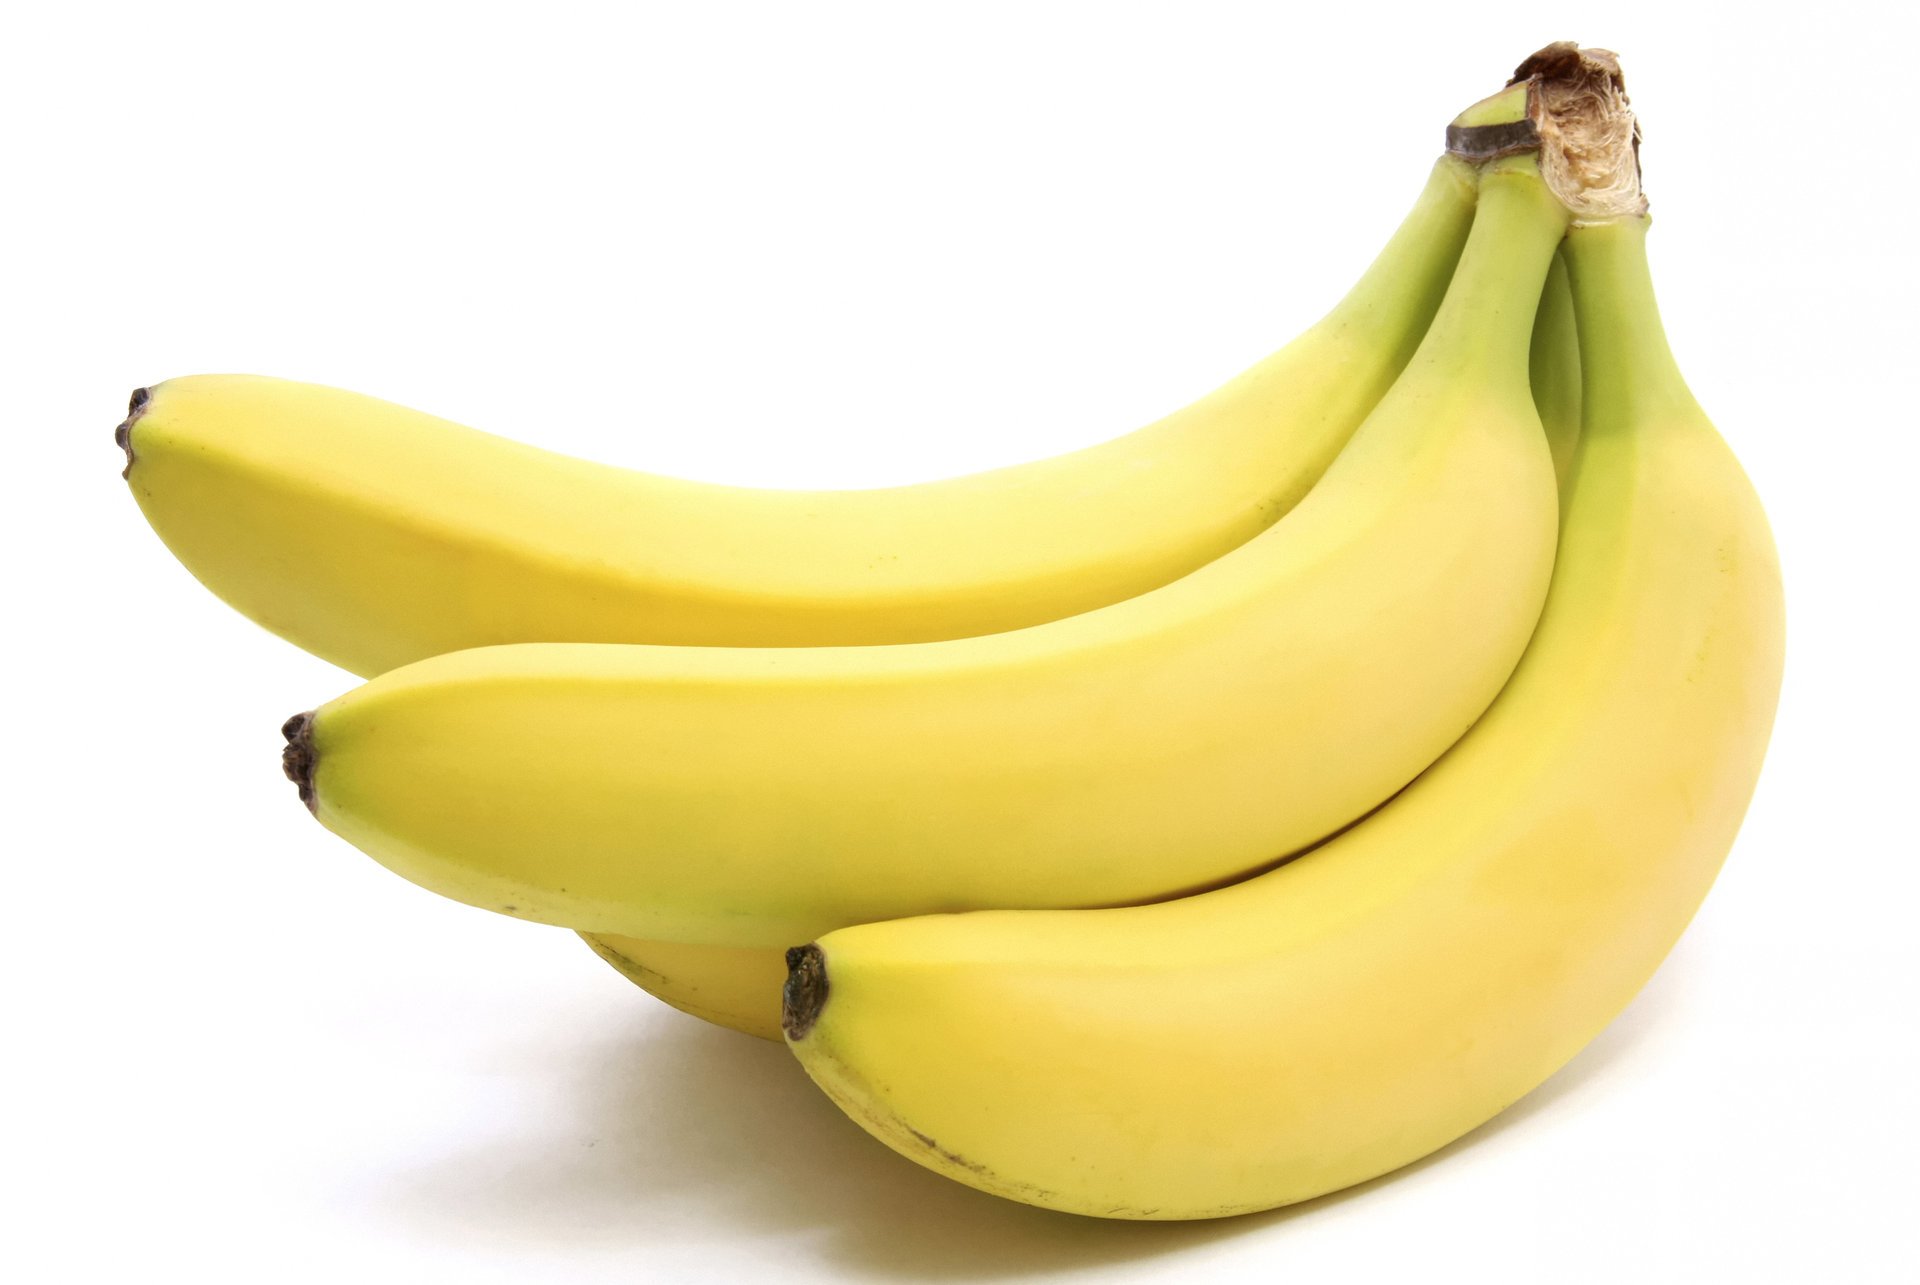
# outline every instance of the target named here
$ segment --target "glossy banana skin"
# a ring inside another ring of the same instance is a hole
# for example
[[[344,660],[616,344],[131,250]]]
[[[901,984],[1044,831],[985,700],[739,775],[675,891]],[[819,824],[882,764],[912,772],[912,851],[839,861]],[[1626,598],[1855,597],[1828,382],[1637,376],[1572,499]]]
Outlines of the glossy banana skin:
[[[781,491],[702,484],[563,457],[344,390],[252,376],[192,376],[142,389],[122,433],[131,489],[156,533],[204,585],[250,618],[317,655],[364,676],[461,648],[530,641],[779,646],[887,644],[964,637],[1030,626],[1119,601],[1175,580],[1263,531],[1303,498],[1410,358],[1442,297],[1472,216],[1473,171],[1443,157],[1405,223],[1344,301],[1298,339],[1199,401],[1150,426],[1077,452],[941,482],[857,491]]]
[[[131,487],[156,529],[208,587],[266,627],[362,675],[444,650],[499,642],[564,637],[735,643],[900,641],[1051,617],[1108,592],[1122,595],[1273,521],[1302,496],[1385,385],[1404,365],[1437,306],[1467,233],[1476,173],[1443,159],[1401,229],[1347,299],[1307,335],[1208,397],[1152,427],[1093,449],[951,482],[873,492],[786,494],[692,484],[564,459],[344,391],[257,377],[191,377],[142,390],[121,434]],[[588,937],[597,953],[669,1004],[777,1040],[782,953]],[[1137,478],[1159,493],[1129,529],[1102,497]],[[916,544],[967,560],[907,578],[894,550]],[[766,530],[790,548],[795,521],[813,543],[787,562],[754,560]],[[794,606],[795,574],[815,576],[814,592],[840,604],[820,619]],[[596,530],[579,494],[624,492],[607,529]],[[597,544],[654,546],[648,558],[612,565]],[[1030,570],[1051,562],[1068,596],[1052,599]],[[1018,530],[1030,547],[1010,558],[998,533]],[[1098,529],[1080,520],[1104,508]]]
[[[317,710],[304,735],[310,793],[320,821],[407,878],[460,901],[582,931],[730,946],[784,946],[843,924],[944,909],[1117,904],[1165,897],[1248,874],[1354,820],[1417,775],[1481,714],[1512,670],[1536,621],[1551,568],[1557,519],[1552,463],[1528,386],[1528,342],[1566,211],[1519,167],[1483,177],[1476,224],[1446,300],[1407,370],[1308,498],[1283,522],[1172,585],[1096,611],[1009,634],[894,647],[779,649],[521,645],[442,655],[386,674]]]
[[[675,1007],[714,1023],[769,1039],[780,1039],[780,983],[787,973],[784,950],[770,947],[699,947],[627,937],[582,935],[594,951],[637,985]],[[1557,477],[1565,486],[1580,430],[1580,363],[1571,291],[1563,253],[1557,255],[1542,297],[1531,349],[1530,383],[1554,459]]]
[[[1584,427],[1574,459],[1555,581],[1536,637],[1511,683],[1477,726],[1414,785],[1360,824],[1277,871],[1217,892],[1136,909],[939,916],[845,928],[801,954],[789,1005],[791,1045],[812,1076],[861,1124],[903,1155],[980,1189],[1047,1207],[1114,1218],[1191,1219],[1269,1208],[1345,1187],[1411,1162],[1469,1131],[1541,1083],[1603,1028],[1651,976],[1706,894],[1736,833],[1760,769],[1780,685],[1784,624],[1777,559],[1762,510],[1742,470],[1684,386],[1661,332],[1644,251],[1645,219],[1574,228],[1568,240],[1585,372]]]
[[[773,1041],[781,1040],[781,990],[787,974],[784,951],[770,949],[696,945],[583,934],[584,941],[605,961],[633,983],[673,1007],[698,1018]]]

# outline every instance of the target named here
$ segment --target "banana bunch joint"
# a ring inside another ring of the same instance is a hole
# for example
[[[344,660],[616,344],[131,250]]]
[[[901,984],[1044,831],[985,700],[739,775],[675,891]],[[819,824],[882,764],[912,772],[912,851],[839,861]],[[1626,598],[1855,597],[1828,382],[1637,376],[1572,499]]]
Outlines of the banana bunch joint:
[[[1778,564],[1765,516],[1739,464],[1693,398],[1666,343],[1648,265],[1637,128],[1614,55],[1560,42],[1525,60],[1506,89],[1462,113],[1404,221],[1345,298],[1299,338],[1181,411],[1082,451],[965,477],[870,491],[779,491],[693,483],[564,457],[349,392],[257,376],[186,376],[138,390],[117,433],[132,493],[158,536],[207,588],[264,627],[367,681],[285,724],[284,770],[319,823],[406,879],[468,905],[571,930],[636,985],[693,1016],[784,1043],[852,1120],[909,1159],[998,1196],[1091,1216],[1187,1220],[1269,1209],[1353,1185],[1431,1154],[1529,1093],[1599,1033],[1649,979],[1707,894],[1745,813],[1772,726],[1785,631]]]

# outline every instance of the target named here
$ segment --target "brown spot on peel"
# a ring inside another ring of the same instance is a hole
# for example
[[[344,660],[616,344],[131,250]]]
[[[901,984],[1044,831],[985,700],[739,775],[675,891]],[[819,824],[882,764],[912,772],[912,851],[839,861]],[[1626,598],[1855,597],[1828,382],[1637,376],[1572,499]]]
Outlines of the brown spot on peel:
[[[782,1029],[790,1042],[804,1039],[813,1026],[826,1002],[829,990],[824,954],[816,944],[810,944],[791,948],[785,953],[789,974],[783,989]]]
[[[916,1141],[952,1165],[987,1177],[999,1181],[998,1176],[985,1166],[941,1146],[935,1139],[910,1125],[905,1125],[903,1120],[902,1124]],[[1050,1194],[1039,1188],[1030,1188],[1037,1194]]]
[[[131,442],[131,432],[134,425],[144,413],[151,399],[151,390],[144,387],[134,390],[130,397],[127,416],[115,429],[114,440],[125,452],[126,462],[122,472],[123,479],[127,478],[135,461],[135,456]]]
[[[287,743],[282,752],[282,767],[287,778],[295,783],[301,800],[311,812],[317,811],[313,780],[317,759],[312,737],[313,710],[297,714],[286,720],[281,729]]]

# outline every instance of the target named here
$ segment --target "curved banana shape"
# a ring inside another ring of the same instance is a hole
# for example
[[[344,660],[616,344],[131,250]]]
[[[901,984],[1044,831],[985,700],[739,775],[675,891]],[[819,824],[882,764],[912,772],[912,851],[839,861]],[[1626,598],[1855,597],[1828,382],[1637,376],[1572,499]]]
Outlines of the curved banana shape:
[[[1265,530],[1305,495],[1410,358],[1443,295],[1472,216],[1472,169],[1443,157],[1408,219],[1346,299],[1300,338],[1203,399],[1141,430],[1077,452],[951,480],[875,490],[812,492],[735,488],[662,477],[553,454],[350,392],[256,376],[196,376],[141,389],[121,433],[132,490],[155,531],[203,584],[250,618],[313,653],[366,676],[439,653],[492,644],[543,640],[785,646],[926,641],[998,632],[1065,617],[1133,596],[1178,578]]]
[[[1547,273],[1568,216],[1525,158],[1482,179],[1475,225],[1444,303],[1408,369],[1306,500],[1280,524],[1174,584],[1109,607],[1017,632],[938,643],[866,648],[736,649],[534,644],[453,653],[392,671],[290,724],[289,767],[322,823],[410,879],[460,901],[590,932],[734,946],[783,945],[842,924],[942,909],[1113,904],[1158,898],[1248,873],[1354,820],[1421,772],[1481,714],[1512,670],[1536,621],[1550,571],[1558,517],[1551,458],[1528,390],[1528,347]]]
[[[714,1023],[770,1039],[781,1039],[779,981],[787,974],[783,951],[776,947],[704,947],[626,937],[581,934],[593,950],[635,984],[673,1006]],[[1530,382],[1564,492],[1579,431],[1580,384],[1578,347],[1571,292],[1563,252],[1556,256],[1540,305],[1532,343]]]
[[[596,954],[636,985],[675,1008],[706,1021],[774,1041],[782,1039],[780,995],[787,970],[783,951],[766,948],[710,946],[581,934]]]
[[[1124,1218],[1197,1218],[1268,1208],[1342,1188],[1411,1162],[1469,1131],[1535,1087],[1589,1041],[1644,984],[1696,910],[1734,837],[1760,768],[1781,677],[1783,618],[1777,562],[1763,513],[1740,467],[1687,392],[1665,344],[1644,257],[1644,219],[1574,228],[1569,243],[1585,369],[1585,419],[1552,590],[1536,637],[1511,683],[1467,738],[1411,787],[1359,825],[1281,869],[1218,892],[1144,908],[932,917],[848,928],[795,951],[788,1016],[792,1047],[813,1077],[862,1125],[907,1157],[980,1189],[1055,1209]]]

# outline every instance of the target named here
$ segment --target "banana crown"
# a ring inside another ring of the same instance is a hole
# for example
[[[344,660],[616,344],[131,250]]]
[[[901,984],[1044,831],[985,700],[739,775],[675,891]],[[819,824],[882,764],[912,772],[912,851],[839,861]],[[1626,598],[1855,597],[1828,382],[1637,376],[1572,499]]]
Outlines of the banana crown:
[[[1648,209],[1640,184],[1639,126],[1630,106],[1617,56],[1607,49],[1583,49],[1571,42],[1555,42],[1532,55],[1517,68],[1506,89],[1463,112],[1447,130],[1448,152],[1476,163],[1514,155],[1535,155],[1549,190],[1566,207],[1575,225],[1641,215]]]

